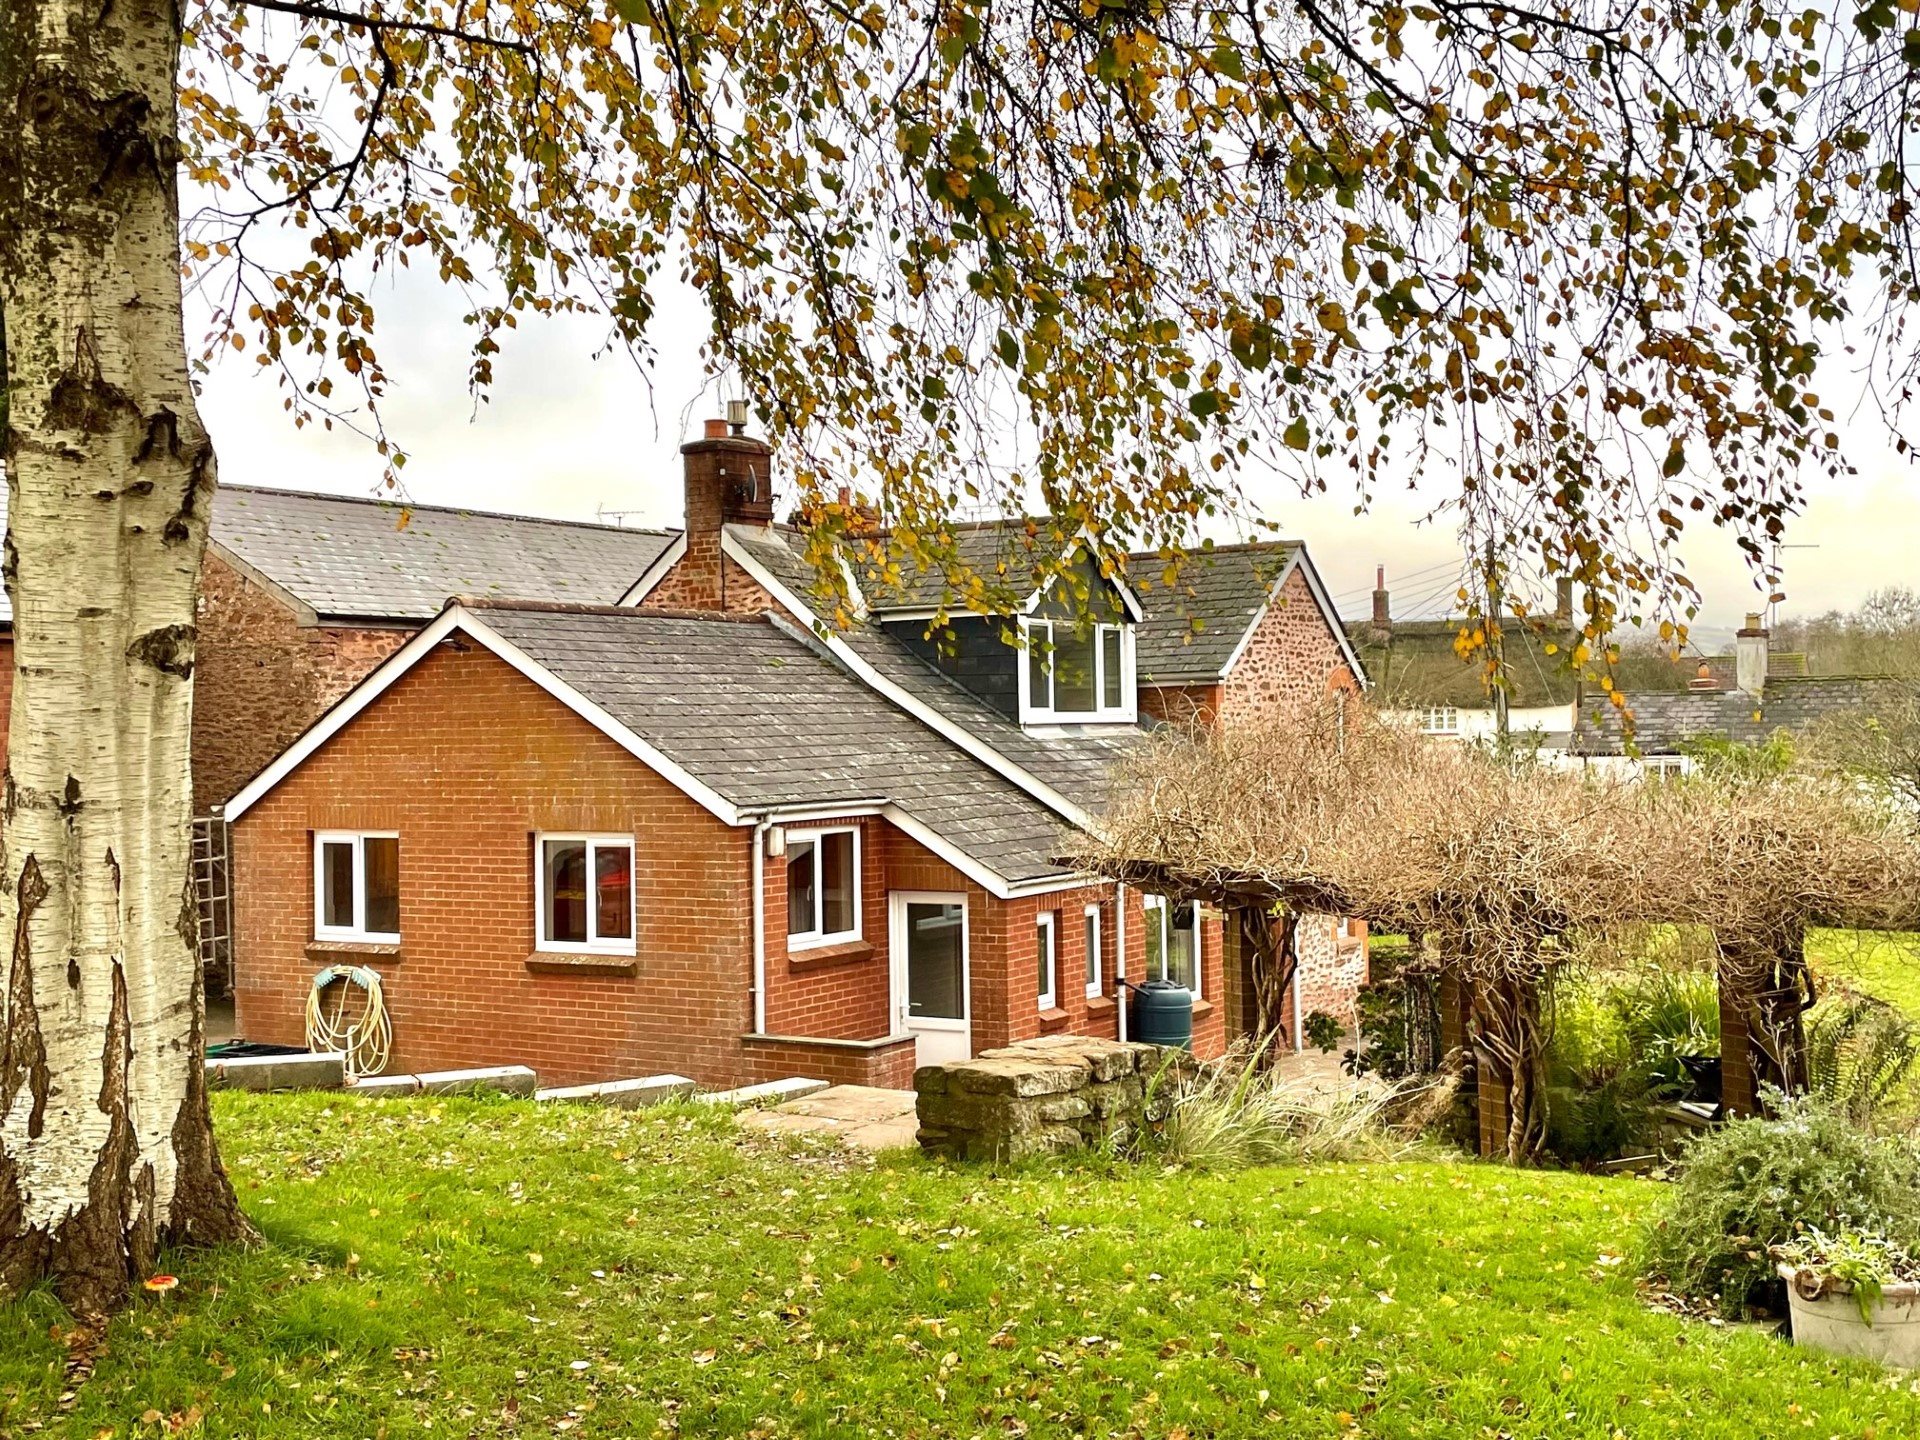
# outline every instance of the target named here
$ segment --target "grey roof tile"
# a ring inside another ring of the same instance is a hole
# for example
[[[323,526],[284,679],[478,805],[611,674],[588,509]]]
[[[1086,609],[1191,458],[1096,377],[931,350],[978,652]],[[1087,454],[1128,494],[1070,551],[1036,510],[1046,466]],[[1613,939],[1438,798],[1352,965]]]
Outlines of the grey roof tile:
[[[1155,552],[1129,556],[1129,571],[1148,617],[1135,631],[1137,664],[1141,683],[1168,683],[1217,679],[1223,672],[1245,634],[1266,607],[1273,588],[1301,548],[1294,542],[1261,542],[1194,550],[1180,563],[1169,587],[1161,578],[1167,562]]]
[[[743,808],[878,800],[893,803],[1004,878],[1015,882],[1059,874],[1066,829],[1055,813],[926,727],[798,638],[767,622],[637,612],[585,613],[513,608],[503,603],[478,611],[482,620],[729,801]]]
[[[221,486],[215,497],[211,539],[323,616],[425,620],[438,613],[449,596],[460,594],[578,603],[614,603],[672,542],[673,533],[237,486]]]
[[[1780,730],[1800,732],[1831,716],[1857,711],[1869,714],[1894,703],[1903,682],[1880,677],[1770,676],[1760,701],[1737,689],[1628,694],[1634,721],[1633,744],[1640,754],[1679,754],[1688,742],[1709,737],[1750,744],[1763,742]],[[1597,756],[1626,754],[1627,748],[1621,717],[1609,702],[1583,704],[1569,748],[1575,754]]]
[[[1034,734],[914,655],[902,642],[874,623],[858,623],[836,633],[859,658],[918,702],[938,712],[1075,805],[1096,814],[1105,804],[1113,768],[1142,741],[1143,732],[1131,725],[1090,726],[1077,733]],[[804,558],[790,549],[780,530],[732,526],[730,536],[803,602],[817,593],[817,577]]]

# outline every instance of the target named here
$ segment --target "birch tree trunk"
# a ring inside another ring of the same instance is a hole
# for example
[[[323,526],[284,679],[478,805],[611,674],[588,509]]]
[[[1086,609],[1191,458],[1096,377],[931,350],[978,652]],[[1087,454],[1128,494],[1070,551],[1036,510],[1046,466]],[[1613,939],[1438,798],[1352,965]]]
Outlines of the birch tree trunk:
[[[172,0],[6,0],[0,50],[0,317],[5,329],[11,413],[6,445],[10,506],[5,569],[13,599],[16,653],[8,768],[0,811],[0,1022],[0,1293],[48,1276],[77,1315],[100,1314],[123,1302],[163,1242],[237,1239],[249,1233],[213,1147],[201,1059],[201,985],[191,900],[189,733],[197,583],[215,477],[212,449],[196,413],[184,348],[179,257],[175,88],[181,15]]]

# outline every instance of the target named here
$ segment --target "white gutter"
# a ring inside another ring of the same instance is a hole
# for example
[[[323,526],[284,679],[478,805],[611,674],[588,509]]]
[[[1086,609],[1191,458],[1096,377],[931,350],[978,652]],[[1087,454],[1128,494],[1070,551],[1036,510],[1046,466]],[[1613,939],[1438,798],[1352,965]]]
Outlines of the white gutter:
[[[1128,1039],[1128,998],[1124,982],[1126,974],[1126,913],[1125,908],[1126,888],[1123,882],[1115,882],[1115,926],[1116,1000],[1118,1008],[1117,1039],[1124,1044]]]

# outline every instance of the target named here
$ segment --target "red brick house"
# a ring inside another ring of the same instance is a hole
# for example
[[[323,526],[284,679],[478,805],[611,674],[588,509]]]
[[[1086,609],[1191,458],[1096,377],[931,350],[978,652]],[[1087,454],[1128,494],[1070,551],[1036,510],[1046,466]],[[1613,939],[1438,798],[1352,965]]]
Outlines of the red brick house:
[[[239,1027],[252,1039],[298,1043],[312,973],[347,960],[382,972],[399,1070],[525,1062],[551,1084],[673,1070],[715,1085],[802,1074],[874,1084],[906,1084],[916,1062],[1049,1032],[1122,1033],[1119,981],[1166,977],[1194,991],[1196,1048],[1216,1054],[1228,1040],[1218,917],[1077,875],[1066,861],[1073,829],[1095,826],[1113,770],[1153,715],[1148,657],[1181,656],[1208,627],[1195,614],[1238,615],[1245,642],[1213,665],[1214,709],[1356,686],[1358,666],[1299,546],[1254,586],[1192,587],[1156,618],[1124,582],[1089,571],[1092,617],[1038,593],[1007,617],[957,616],[948,644],[929,644],[926,592],[863,595],[857,623],[837,632],[816,622],[812,573],[770,511],[766,447],[722,428],[685,447],[688,529],[634,576],[617,605],[484,598],[449,604],[232,798]],[[1357,930],[1339,948],[1327,919],[1328,985],[1366,953]],[[965,541],[986,556],[1020,529],[984,526]]]

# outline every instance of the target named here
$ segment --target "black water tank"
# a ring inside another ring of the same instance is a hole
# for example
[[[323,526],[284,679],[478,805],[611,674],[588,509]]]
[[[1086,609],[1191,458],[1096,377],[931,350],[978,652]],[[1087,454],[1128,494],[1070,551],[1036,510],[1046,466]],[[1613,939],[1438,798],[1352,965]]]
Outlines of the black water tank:
[[[1193,995],[1184,987],[1162,979],[1134,987],[1131,1039],[1147,1043],[1191,1049],[1193,1021]]]

